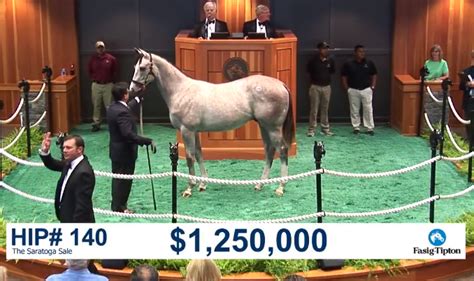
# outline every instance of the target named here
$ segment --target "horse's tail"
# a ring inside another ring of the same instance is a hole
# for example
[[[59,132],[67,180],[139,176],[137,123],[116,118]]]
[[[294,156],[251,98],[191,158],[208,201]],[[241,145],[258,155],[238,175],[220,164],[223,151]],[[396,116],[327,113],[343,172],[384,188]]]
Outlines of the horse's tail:
[[[288,148],[290,147],[294,139],[295,133],[295,129],[293,117],[293,112],[292,99],[291,95],[290,90],[286,84],[284,84],[288,94],[289,102],[288,106],[289,106],[286,118],[285,119],[283,125],[283,137],[286,144]]]

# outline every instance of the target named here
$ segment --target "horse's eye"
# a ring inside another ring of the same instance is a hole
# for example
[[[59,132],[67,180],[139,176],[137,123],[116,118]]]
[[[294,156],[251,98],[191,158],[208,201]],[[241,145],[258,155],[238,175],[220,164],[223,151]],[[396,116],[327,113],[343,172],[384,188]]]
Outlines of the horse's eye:
[[[140,71],[145,71],[147,69],[144,67],[140,67],[140,69],[139,67]]]

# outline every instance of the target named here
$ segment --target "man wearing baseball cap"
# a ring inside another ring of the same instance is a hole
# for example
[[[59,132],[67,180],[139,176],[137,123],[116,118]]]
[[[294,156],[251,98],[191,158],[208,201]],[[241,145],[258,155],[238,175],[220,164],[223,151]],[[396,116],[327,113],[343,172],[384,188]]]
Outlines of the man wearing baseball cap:
[[[310,108],[309,125],[307,133],[307,137],[313,137],[317,126],[317,120],[318,112],[320,113],[321,133],[327,136],[332,136],[333,134],[330,130],[328,118],[328,110],[331,93],[331,76],[335,71],[334,59],[329,58],[329,44],[326,42],[321,42],[317,44],[318,53],[307,63],[307,71],[310,76],[311,84],[309,91],[310,103]]]
[[[104,41],[98,41],[95,43],[96,53],[90,58],[88,69],[90,77],[92,81],[91,96],[93,107],[93,116],[92,133],[100,130],[102,106],[102,103],[106,109],[109,106],[112,100],[112,87],[118,70],[116,58],[110,54],[106,52]]]

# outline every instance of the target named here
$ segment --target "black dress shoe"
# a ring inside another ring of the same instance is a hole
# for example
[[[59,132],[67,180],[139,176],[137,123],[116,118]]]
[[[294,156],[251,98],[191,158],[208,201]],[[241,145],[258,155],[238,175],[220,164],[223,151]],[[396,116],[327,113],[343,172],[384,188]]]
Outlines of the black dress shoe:
[[[92,132],[96,132],[100,130],[100,127],[97,125],[93,125],[91,130]]]

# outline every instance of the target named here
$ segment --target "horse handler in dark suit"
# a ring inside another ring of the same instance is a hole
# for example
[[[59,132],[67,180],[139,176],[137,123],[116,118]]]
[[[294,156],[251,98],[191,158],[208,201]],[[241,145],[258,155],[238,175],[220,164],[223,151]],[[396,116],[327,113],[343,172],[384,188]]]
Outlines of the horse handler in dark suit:
[[[61,176],[57,184],[54,204],[57,218],[62,223],[94,223],[95,219],[93,210],[92,197],[95,184],[95,176],[92,167],[84,153],[84,140],[79,135],[70,135],[64,138],[63,149],[64,160],[60,161],[53,158],[50,153],[51,139],[51,133],[49,132],[44,135],[41,148],[39,152],[42,160],[46,167],[51,170],[61,172]]]
[[[133,111],[143,99],[137,96],[129,102],[128,84],[124,82],[114,84],[112,94],[114,101],[109,107],[107,111],[107,117],[110,137],[109,150],[109,155],[112,162],[112,172],[122,174],[134,174],[138,145],[152,145],[152,150],[154,150],[154,145],[151,139],[137,135],[137,128]],[[112,198],[111,209],[117,212],[134,213],[127,208],[127,202],[131,190],[132,180],[124,179],[118,179],[112,178]]]

